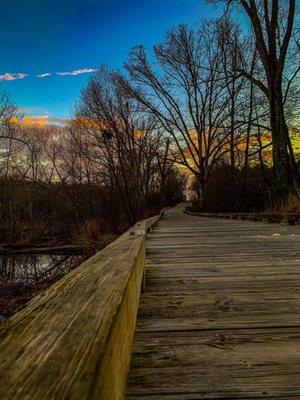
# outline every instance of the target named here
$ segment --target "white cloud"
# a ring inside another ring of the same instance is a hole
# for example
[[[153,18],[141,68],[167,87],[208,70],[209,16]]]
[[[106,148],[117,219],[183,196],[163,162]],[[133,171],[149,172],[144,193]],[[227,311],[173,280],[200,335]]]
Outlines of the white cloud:
[[[97,69],[89,68],[82,68],[84,69],[72,70],[74,71],[60,72],[55,73],[60,76],[75,76],[83,74],[95,72],[96,70]]]
[[[0,80],[12,81],[15,80],[23,79],[29,76],[27,75],[29,74],[21,73],[7,73],[0,75]]]
[[[77,76],[83,74],[92,73],[96,71],[97,71],[97,69],[91,68],[83,68],[81,69],[77,69],[70,71],[56,72],[55,74],[59,76]],[[0,81],[10,81],[23,79],[29,76],[28,74],[22,73],[9,73],[7,72],[1,75],[0,73]],[[51,72],[46,72],[44,73],[36,74],[35,76],[40,79],[52,76],[54,74]]]
[[[51,76],[51,72],[47,72],[47,73],[38,74],[36,75],[38,79],[39,78],[43,78]]]

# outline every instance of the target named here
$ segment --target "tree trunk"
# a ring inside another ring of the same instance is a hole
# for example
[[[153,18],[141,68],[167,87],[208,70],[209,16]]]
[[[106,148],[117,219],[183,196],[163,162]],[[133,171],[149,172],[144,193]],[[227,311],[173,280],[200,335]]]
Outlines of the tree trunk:
[[[288,130],[285,118],[281,85],[281,82],[270,85],[270,93],[269,97],[270,105],[270,116],[273,150],[273,163],[275,183],[278,190],[281,192],[286,190],[288,195],[288,188],[293,185],[289,171],[288,136]]]
[[[195,207],[198,210],[202,210],[204,205],[205,195],[205,189],[206,181],[202,176],[200,173],[198,176],[197,174],[197,180],[195,190],[196,188],[196,193],[197,197]]]
[[[261,131],[259,127],[258,130],[258,134],[257,138],[259,145],[258,157],[259,157],[261,171],[264,181],[267,186],[270,186],[270,182],[267,176],[264,162],[264,158],[262,152],[262,146],[261,135]]]
[[[295,185],[298,187],[299,185],[299,178],[297,162],[296,161],[294,151],[289,133],[287,128],[288,139],[287,137],[288,143],[289,156],[291,172],[293,176]]]

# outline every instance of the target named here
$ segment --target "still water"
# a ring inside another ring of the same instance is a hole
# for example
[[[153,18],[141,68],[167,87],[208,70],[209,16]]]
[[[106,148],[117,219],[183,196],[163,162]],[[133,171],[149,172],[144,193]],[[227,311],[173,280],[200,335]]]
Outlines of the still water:
[[[85,257],[81,255],[44,254],[32,254],[28,255],[0,255],[0,281],[7,281],[13,283],[19,282],[28,283],[35,283],[44,281],[55,277],[64,275],[77,266],[83,261]]]

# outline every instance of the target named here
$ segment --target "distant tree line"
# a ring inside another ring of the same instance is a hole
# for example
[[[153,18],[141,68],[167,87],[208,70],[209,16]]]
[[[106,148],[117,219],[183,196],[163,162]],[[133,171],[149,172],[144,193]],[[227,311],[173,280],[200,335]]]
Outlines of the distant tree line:
[[[135,101],[124,101],[123,94],[114,90],[105,71],[100,71],[83,94],[79,115],[66,126],[47,125],[42,127],[35,123],[24,124],[16,108],[12,106],[6,94],[3,94],[1,105],[0,167],[0,216],[1,220],[0,237],[2,242],[25,244],[42,240],[50,244],[58,240],[65,242],[76,241],[89,246],[102,247],[138,220],[158,212],[163,207],[182,201],[185,187],[185,179],[173,162],[167,158],[169,151],[169,142],[159,135],[152,117],[146,118],[137,112]],[[94,112],[93,107],[103,101],[102,106]],[[100,87],[100,75],[104,86]]]

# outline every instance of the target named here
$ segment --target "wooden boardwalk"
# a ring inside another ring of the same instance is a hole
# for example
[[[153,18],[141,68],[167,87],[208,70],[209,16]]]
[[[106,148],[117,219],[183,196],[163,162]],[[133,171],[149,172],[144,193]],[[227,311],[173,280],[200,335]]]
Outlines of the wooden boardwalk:
[[[300,399],[300,225],[293,226],[257,222],[210,219],[186,215],[179,206],[168,211],[156,230],[147,239],[147,269],[146,290],[141,296],[127,391],[127,400],[170,400],[275,398],[280,399]]]

